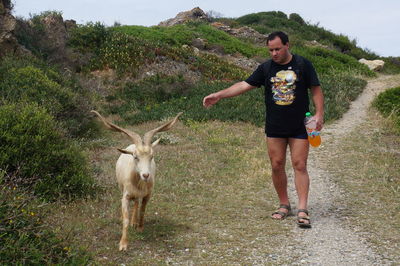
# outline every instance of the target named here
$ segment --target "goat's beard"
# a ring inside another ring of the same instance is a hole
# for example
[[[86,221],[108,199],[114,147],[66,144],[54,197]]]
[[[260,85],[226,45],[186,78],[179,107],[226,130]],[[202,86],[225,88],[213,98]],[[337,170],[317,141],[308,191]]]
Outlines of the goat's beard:
[[[147,191],[148,185],[148,181],[145,181],[140,178],[138,182],[137,186],[140,191]]]

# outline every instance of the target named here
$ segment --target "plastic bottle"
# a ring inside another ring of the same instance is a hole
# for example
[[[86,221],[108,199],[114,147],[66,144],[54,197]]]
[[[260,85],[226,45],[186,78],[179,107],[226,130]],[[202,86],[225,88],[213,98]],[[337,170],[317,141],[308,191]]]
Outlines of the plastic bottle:
[[[311,113],[307,111],[306,116],[304,122],[308,136],[308,140],[311,146],[316,147],[318,147],[321,143],[321,141],[320,132],[316,130],[316,122],[311,115]]]

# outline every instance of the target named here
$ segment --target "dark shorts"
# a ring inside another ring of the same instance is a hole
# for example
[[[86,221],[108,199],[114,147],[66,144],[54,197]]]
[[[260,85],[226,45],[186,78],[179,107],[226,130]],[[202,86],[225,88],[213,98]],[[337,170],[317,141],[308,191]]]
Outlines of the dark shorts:
[[[272,138],[288,138],[303,139],[307,139],[307,133],[288,134],[276,134],[266,133],[267,137]]]

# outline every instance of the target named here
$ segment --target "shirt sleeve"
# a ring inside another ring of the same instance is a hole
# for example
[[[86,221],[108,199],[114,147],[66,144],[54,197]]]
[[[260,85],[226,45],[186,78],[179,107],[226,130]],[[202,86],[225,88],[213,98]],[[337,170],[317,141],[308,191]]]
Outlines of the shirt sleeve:
[[[260,64],[257,68],[245,81],[246,82],[251,85],[253,86],[260,87],[260,86],[265,85],[265,74],[263,70],[263,64]]]

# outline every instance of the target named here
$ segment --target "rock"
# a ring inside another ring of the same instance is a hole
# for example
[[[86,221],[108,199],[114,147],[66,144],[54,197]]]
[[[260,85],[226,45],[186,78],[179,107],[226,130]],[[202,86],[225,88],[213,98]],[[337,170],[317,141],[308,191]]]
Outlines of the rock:
[[[10,53],[14,53],[23,52],[18,43],[14,35],[14,31],[16,26],[16,20],[11,14],[11,9],[12,7],[11,0],[0,0],[0,57]]]
[[[207,44],[207,40],[199,38],[197,38],[192,41],[192,46],[193,46],[199,49],[203,50],[205,49]]]
[[[158,26],[165,26],[165,27],[177,25],[186,23],[190,21],[198,21],[209,22],[210,20],[209,18],[203,10],[198,7],[196,7],[189,11],[186,11],[178,13],[176,17],[159,23]]]
[[[359,60],[359,62],[368,66],[370,70],[377,71],[379,71],[383,69],[384,65],[385,62],[382,60],[368,60],[363,58]]]
[[[42,18],[41,20],[44,26],[44,36],[47,40],[46,39],[46,43],[50,44],[50,47],[49,47],[51,51],[64,50],[66,46],[67,36],[68,36],[67,31],[66,25],[64,23],[63,18],[61,15],[57,14],[49,14],[49,15]]]
[[[238,28],[232,28],[229,26],[219,22],[215,22],[210,25],[229,34],[238,38],[241,38],[249,40],[253,42],[254,43],[264,46],[266,45],[266,41],[268,36],[260,33],[257,31],[247,26],[242,27]]]
[[[308,46],[314,47],[318,47],[323,48],[329,50],[333,50],[332,48],[326,45],[324,45],[315,40],[311,41],[305,41],[305,44]]]

